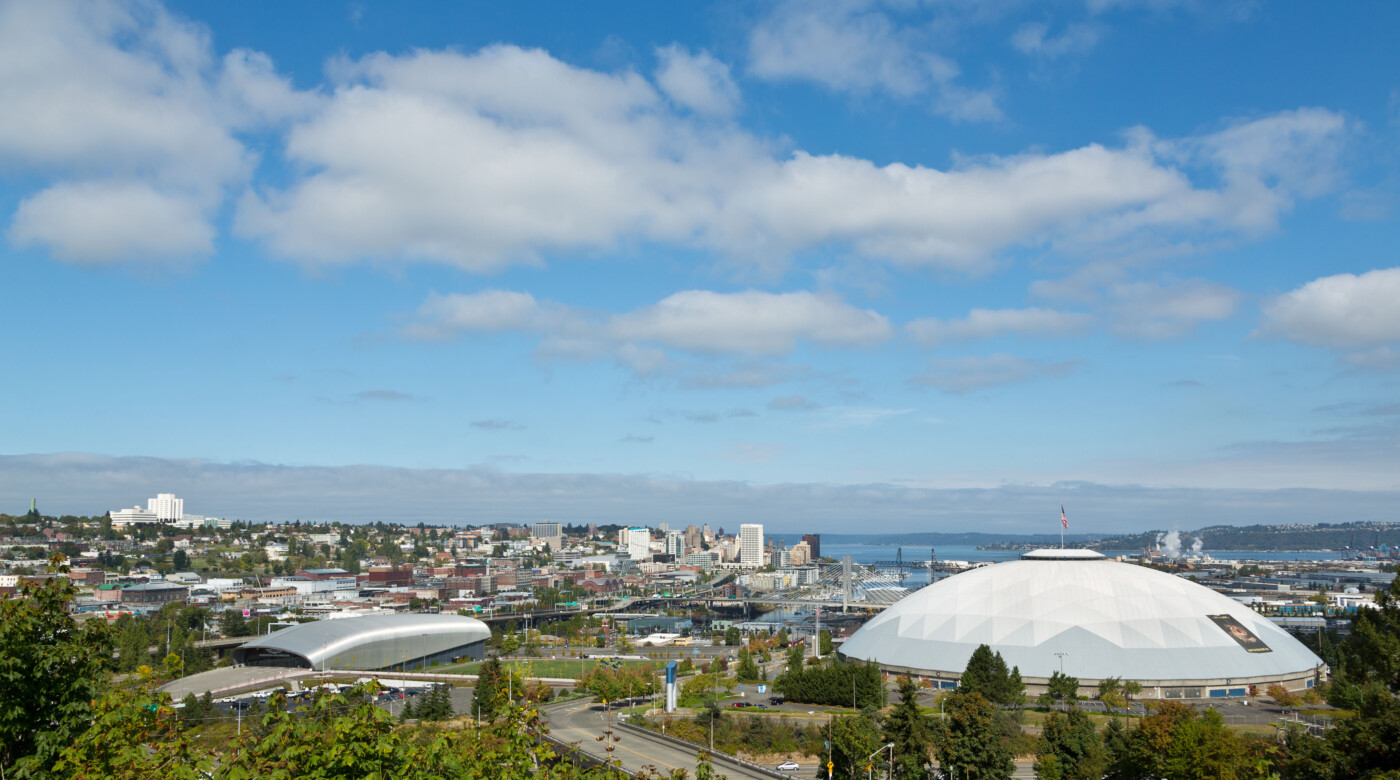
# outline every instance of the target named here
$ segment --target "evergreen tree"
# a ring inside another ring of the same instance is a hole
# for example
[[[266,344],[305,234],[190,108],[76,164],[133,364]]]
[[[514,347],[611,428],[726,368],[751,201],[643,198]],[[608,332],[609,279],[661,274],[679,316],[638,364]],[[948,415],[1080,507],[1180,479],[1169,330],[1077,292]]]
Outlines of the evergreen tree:
[[[505,707],[507,694],[503,666],[498,658],[493,657],[482,664],[474,691],[476,709],[482,721],[492,720]]]
[[[898,678],[900,701],[885,719],[884,728],[885,743],[896,745],[893,750],[896,776],[910,780],[922,780],[929,776],[927,769],[929,744],[932,734],[931,727],[921,712],[917,700],[918,690],[910,678],[906,676]]]
[[[759,677],[759,669],[753,658],[753,654],[746,648],[739,650],[738,659],[739,659],[736,674],[737,679],[742,680],[757,680]]]
[[[799,670],[802,666],[804,657],[804,648],[800,645],[791,645],[788,649],[786,660],[787,669],[790,673],[795,670]]]
[[[959,690],[964,693],[979,692],[989,701],[998,704],[1006,704],[1009,672],[999,652],[994,653],[988,645],[982,644],[975,649],[959,681]]]

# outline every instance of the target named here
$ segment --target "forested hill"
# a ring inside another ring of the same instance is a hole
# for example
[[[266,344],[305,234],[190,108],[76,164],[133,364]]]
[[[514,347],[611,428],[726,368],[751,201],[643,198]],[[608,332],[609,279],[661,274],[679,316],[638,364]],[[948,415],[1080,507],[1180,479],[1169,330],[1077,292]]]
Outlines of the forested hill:
[[[1201,539],[1203,551],[1220,550],[1315,550],[1372,549],[1384,544],[1390,547],[1400,546],[1400,523],[1358,522],[1336,524],[1296,525],[1211,526],[1192,531],[1180,531],[1180,547],[1189,552],[1195,540]],[[1088,545],[1100,550],[1140,550],[1154,547],[1167,531],[1155,530],[1142,533],[1102,538]]]

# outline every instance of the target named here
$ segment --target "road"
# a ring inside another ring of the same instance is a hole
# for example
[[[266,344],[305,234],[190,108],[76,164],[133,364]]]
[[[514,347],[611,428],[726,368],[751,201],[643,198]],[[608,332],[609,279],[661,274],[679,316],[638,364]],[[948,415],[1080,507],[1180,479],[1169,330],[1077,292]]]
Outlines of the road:
[[[664,773],[679,768],[694,776],[696,765],[695,750],[633,730],[622,730],[615,727],[620,714],[625,717],[625,711],[613,710],[614,736],[621,737],[613,754],[614,759],[621,760],[624,770],[635,772],[646,766],[653,766]],[[546,707],[552,737],[577,746],[582,750],[597,756],[603,756],[602,743],[597,740],[606,726],[606,720],[601,706],[593,702],[574,701]],[[738,766],[724,761],[714,761],[717,772],[735,780],[772,780],[774,775]],[[815,777],[816,766],[803,766],[799,772],[783,774],[809,780]]]

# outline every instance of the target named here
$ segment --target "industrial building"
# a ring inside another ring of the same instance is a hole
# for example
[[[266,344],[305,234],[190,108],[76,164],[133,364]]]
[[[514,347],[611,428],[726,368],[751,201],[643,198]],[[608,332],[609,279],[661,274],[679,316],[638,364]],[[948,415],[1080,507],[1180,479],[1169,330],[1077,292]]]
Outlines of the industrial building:
[[[423,668],[431,665],[483,658],[490,630],[483,622],[466,616],[412,613],[407,614],[374,615],[322,620],[301,624],[257,638],[235,649],[233,655],[234,662],[241,665],[364,671]]]
[[[1311,687],[1326,674],[1322,660],[1274,623],[1242,604],[1187,579],[1142,566],[1112,561],[1093,551],[1050,549],[1026,553],[1021,559],[959,573],[913,593],[869,621],[840,647],[842,656],[879,663],[882,668],[935,681],[940,687],[953,687],[977,647],[985,643],[1019,671],[1030,692],[1037,692],[1056,671],[1079,678],[1081,688],[1095,687],[1102,678],[1139,681],[1147,698],[1210,698],[1248,695],[1251,685],[1259,692],[1276,682],[1293,691]]]

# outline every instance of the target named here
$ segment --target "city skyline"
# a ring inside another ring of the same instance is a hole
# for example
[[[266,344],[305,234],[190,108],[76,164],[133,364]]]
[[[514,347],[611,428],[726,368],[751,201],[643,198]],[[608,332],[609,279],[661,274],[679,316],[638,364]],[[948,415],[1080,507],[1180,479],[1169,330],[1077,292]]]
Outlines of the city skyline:
[[[0,510],[91,514],[172,492],[202,513],[261,521],[763,524],[772,532],[1056,531],[1064,503],[1073,533],[1208,525],[1389,519],[1400,492],[1400,221],[1400,54],[1389,42],[1400,8],[1376,3],[1330,8],[1086,1],[1049,4],[749,3],[409,8],[358,1],[291,11],[279,3],[8,3],[0,11],[0,208],[1,360],[11,371],[0,398]]]

